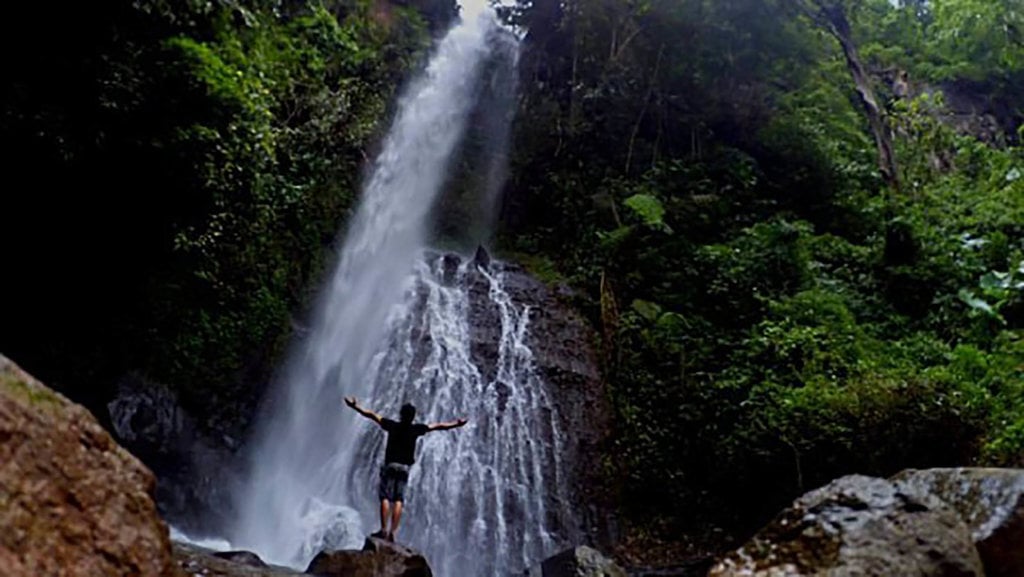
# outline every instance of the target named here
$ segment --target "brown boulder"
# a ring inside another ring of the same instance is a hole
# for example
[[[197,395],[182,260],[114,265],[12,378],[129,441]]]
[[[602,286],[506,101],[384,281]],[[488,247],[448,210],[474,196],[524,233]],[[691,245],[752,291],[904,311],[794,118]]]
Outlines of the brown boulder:
[[[88,411],[41,384],[0,354],[0,566],[5,577],[72,576],[168,576],[172,568],[170,543],[166,526],[159,517],[152,496],[155,480],[151,472],[112,440]]]
[[[940,498],[957,512],[968,526],[985,568],[987,577],[1024,577],[1024,470],[979,468],[952,468],[948,469],[906,470],[892,478],[903,491],[917,495],[930,494]]]
[[[984,573],[966,524],[942,502],[930,496],[912,496],[901,492],[896,484],[882,479],[855,475],[841,478],[800,498],[746,544],[728,555],[711,569],[708,577],[799,575],[855,576],[914,575],[922,577],[982,577]]]
[[[372,537],[368,537],[362,551],[346,550],[320,552],[311,562],[305,573],[328,577],[432,577],[432,572],[423,555],[413,549]]]

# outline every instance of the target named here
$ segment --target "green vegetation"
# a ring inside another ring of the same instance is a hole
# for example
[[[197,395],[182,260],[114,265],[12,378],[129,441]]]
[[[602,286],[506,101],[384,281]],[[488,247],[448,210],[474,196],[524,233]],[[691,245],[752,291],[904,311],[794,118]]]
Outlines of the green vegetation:
[[[797,494],[847,472],[887,475],[906,467],[977,464],[1020,464],[1024,447],[1024,156],[1016,130],[1024,119],[1022,12],[1014,3],[961,0],[922,2],[791,0],[691,0],[609,3],[580,0],[559,10],[546,4],[527,7],[515,15],[531,29],[522,68],[526,104],[519,119],[504,242],[517,250],[544,256],[585,295],[583,307],[604,336],[605,370],[620,419],[608,464],[619,474],[618,499],[636,534],[668,541],[715,525],[742,532],[755,527]],[[855,68],[855,56],[876,99],[882,139],[891,140],[895,175],[887,178]]]
[[[0,385],[3,389],[5,394],[9,393],[37,408],[59,405],[61,401],[57,395],[44,387],[34,385],[12,376],[8,375],[0,375]]]
[[[327,252],[355,199],[363,165],[401,81],[429,47],[428,22],[441,14],[361,0],[282,2],[260,0],[175,3],[151,0],[74,5],[55,10],[43,5],[19,6],[7,21],[11,25],[49,21],[46,42],[36,50],[22,52],[7,77],[0,117],[0,135],[8,151],[8,190],[18,217],[4,227],[4,246],[24,246],[6,266],[18,273],[11,301],[36,304],[18,308],[5,327],[2,348],[51,383],[73,390],[100,414],[116,379],[132,367],[159,381],[175,383],[189,407],[214,407],[211,423],[230,401],[251,402],[277,361],[290,333],[289,315],[300,310],[321,273]]]
[[[1024,451],[1024,13],[1016,0],[783,0],[540,0],[507,11],[527,33],[520,65],[521,100],[497,247],[547,282],[572,284],[575,301],[601,334],[603,366],[618,416],[605,464],[632,543],[639,537],[668,541],[717,526],[739,534],[758,524],[799,493],[843,473],[889,474],[906,467],[973,464],[1020,465]],[[451,3],[374,0],[121,0],[60,6],[20,1],[3,20],[7,27],[38,26],[46,32],[36,44],[15,44],[13,29],[2,35],[12,57],[0,98],[0,139],[7,154],[3,239],[8,297],[0,350],[101,414],[118,377],[132,371],[172,385],[208,424],[230,420],[232,407],[250,408],[279,357],[325,266],[325,257],[354,203],[360,176],[401,82],[451,15]],[[454,238],[475,209],[458,185],[439,209],[440,232]]]

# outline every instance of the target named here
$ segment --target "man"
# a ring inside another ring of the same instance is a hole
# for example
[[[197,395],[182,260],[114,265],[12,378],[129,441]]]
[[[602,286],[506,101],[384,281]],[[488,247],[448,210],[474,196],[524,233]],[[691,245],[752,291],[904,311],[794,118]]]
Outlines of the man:
[[[464,426],[467,422],[464,418],[449,422],[431,424],[413,423],[417,409],[411,404],[402,405],[400,412],[400,422],[385,418],[372,411],[360,407],[354,397],[345,397],[345,403],[361,415],[376,423],[388,433],[384,464],[381,469],[378,491],[380,502],[380,518],[381,528],[373,536],[393,541],[399,525],[404,501],[404,492],[410,469],[414,462],[416,442],[419,437],[429,432],[453,429]],[[390,516],[391,526],[388,531],[387,522]]]

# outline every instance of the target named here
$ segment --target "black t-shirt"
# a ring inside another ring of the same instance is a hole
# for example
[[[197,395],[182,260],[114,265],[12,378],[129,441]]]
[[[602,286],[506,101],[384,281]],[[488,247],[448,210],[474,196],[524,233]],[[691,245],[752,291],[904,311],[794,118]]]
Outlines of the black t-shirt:
[[[416,442],[419,437],[429,432],[429,427],[424,424],[406,424],[385,418],[381,420],[381,425],[388,433],[385,459],[385,463],[398,463],[411,465],[416,461],[414,457]]]

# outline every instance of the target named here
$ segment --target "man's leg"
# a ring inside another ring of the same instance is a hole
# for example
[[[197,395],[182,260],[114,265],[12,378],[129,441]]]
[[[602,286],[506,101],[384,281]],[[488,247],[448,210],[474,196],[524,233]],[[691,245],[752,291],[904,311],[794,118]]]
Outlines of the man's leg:
[[[381,536],[387,536],[387,522],[389,515],[389,501],[386,499],[382,499],[380,507],[380,519],[381,525],[380,532]],[[395,508],[400,510],[401,502],[395,502]]]
[[[390,539],[394,540],[395,533],[397,532],[399,525],[403,508],[403,501],[400,500],[396,500],[392,511],[391,528],[389,535]]]

